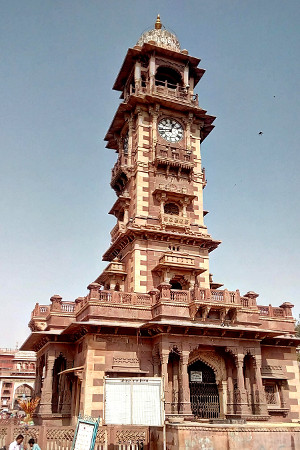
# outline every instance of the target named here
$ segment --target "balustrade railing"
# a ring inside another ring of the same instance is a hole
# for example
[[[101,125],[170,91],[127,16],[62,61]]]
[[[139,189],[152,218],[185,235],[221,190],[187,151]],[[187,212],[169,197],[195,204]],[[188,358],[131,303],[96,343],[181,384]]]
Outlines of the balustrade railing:
[[[32,312],[31,316],[34,317],[46,317],[50,311],[50,306],[46,305],[42,305],[36,304],[36,305],[33,311]]]
[[[132,84],[125,89],[124,96],[124,102],[127,102],[130,96],[131,95],[152,94],[154,95],[166,97],[171,99],[175,98],[177,101],[181,101],[191,103],[196,106],[199,106],[198,98],[198,94],[193,94],[186,88],[178,84],[174,84],[164,81],[155,80],[152,89],[151,88],[150,79],[146,80],[143,80],[142,83],[137,83],[134,87]]]
[[[32,318],[45,317],[52,311],[68,315],[76,314],[91,303],[99,303],[115,305],[142,306],[150,307],[161,300],[188,304],[191,302],[207,304],[215,304],[248,308],[256,306],[251,298],[240,296],[239,291],[217,290],[206,289],[197,287],[191,290],[180,290],[172,289],[167,282],[159,286],[160,291],[151,292],[151,294],[141,293],[136,293],[108,290],[102,290],[96,287],[87,297],[76,299],[76,302],[56,302],[55,307],[46,305],[41,305],[37,304],[32,312]],[[283,307],[276,307],[259,305],[257,308],[261,318],[271,318],[284,319],[290,317]],[[181,261],[181,265],[189,261]]]
[[[75,303],[71,303],[67,302],[65,303],[63,302],[61,306],[61,311],[64,312],[69,313],[73,313],[75,310]]]
[[[188,303],[189,301],[189,291],[179,290],[170,290],[170,297],[171,301],[177,302]]]
[[[282,318],[286,317],[284,309],[279,307],[272,307],[271,305],[267,306],[265,306],[259,305],[258,307],[260,316],[276,318]]]
[[[178,163],[182,163],[186,165],[193,165],[193,156],[191,151],[189,150],[176,148],[171,146],[157,145],[156,148],[156,159],[164,161],[164,160],[174,164]]]
[[[116,291],[109,291],[99,290],[99,301],[102,302],[110,303],[114,304],[135,305],[151,306],[151,298],[149,294],[130,293],[126,292]]]
[[[221,302],[223,303],[225,299],[224,296],[224,291],[212,290],[210,291],[211,295],[211,299],[216,302]]]

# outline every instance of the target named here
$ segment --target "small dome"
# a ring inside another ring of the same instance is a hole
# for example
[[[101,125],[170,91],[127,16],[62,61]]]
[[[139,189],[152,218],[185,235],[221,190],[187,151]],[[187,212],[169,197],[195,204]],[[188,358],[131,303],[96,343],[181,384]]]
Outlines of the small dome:
[[[141,46],[146,43],[153,41],[159,46],[165,48],[175,51],[181,51],[180,44],[175,34],[170,32],[164,27],[162,25],[160,21],[160,16],[158,15],[155,25],[155,29],[152,29],[143,33],[139,39],[136,45]]]

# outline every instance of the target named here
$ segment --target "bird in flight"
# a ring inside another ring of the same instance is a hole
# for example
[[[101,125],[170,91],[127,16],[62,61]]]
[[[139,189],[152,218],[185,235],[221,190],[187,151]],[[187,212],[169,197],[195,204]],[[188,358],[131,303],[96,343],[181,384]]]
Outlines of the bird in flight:
[[[263,132],[261,131],[257,134],[262,135],[263,135]]]

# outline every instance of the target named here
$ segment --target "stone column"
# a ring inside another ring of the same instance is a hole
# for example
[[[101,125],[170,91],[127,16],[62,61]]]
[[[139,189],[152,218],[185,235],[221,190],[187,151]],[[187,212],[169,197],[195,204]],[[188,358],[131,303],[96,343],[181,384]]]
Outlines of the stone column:
[[[62,297],[58,295],[55,295],[50,298],[51,303],[50,310],[51,311],[61,311],[62,299]]]
[[[265,393],[262,381],[261,372],[261,357],[257,355],[256,355],[254,360],[253,358],[253,366],[255,374],[256,387],[255,396],[255,414],[260,415],[268,415],[268,413]]]
[[[170,415],[171,411],[171,402],[169,389],[168,382],[168,371],[167,369],[169,357],[169,351],[163,351],[160,355],[161,369],[161,375],[163,379],[164,388],[165,408],[165,413]]]
[[[227,372],[227,414],[234,414],[234,391],[233,380],[232,367],[228,367]]]
[[[244,380],[243,370],[244,356],[243,354],[238,354],[235,359],[236,360],[237,376],[236,402],[236,413],[239,415],[245,415],[249,414],[249,409],[247,399],[247,394],[245,389]]]
[[[134,123],[134,119],[132,114],[131,114],[128,119],[128,154],[129,164],[132,164],[132,160],[133,144],[133,139]]]
[[[154,107],[150,107],[149,110],[149,114],[151,115],[152,119],[152,125],[151,129],[152,143],[151,141],[152,147],[152,153],[151,157],[152,161],[155,159],[155,155],[157,142],[157,125],[159,113],[159,109],[160,107],[157,103]]]
[[[47,416],[52,414],[52,402],[51,404],[52,396],[53,371],[53,369],[55,360],[55,356],[53,355],[48,355],[46,366],[45,377],[43,383],[41,394],[40,407],[39,411],[41,416]]]
[[[99,300],[100,296],[99,291],[101,287],[101,285],[97,283],[93,282],[94,283],[89,284],[87,288],[90,292],[88,295],[88,299],[91,300]]]
[[[136,61],[134,71],[134,78],[136,90],[137,94],[141,85],[141,63],[140,61]]]
[[[187,416],[191,416],[192,414],[190,399],[189,377],[188,372],[188,368],[189,352],[187,351],[181,353],[180,358],[180,367],[179,371],[180,375],[179,382],[179,410],[180,414]]]
[[[170,295],[171,285],[165,281],[158,286],[158,288],[160,292],[160,299],[161,301],[166,300],[170,300]]]
[[[221,419],[225,418],[225,416],[227,408],[227,382],[225,381],[219,381],[218,386],[219,399],[220,409],[220,417]]]
[[[157,352],[153,352],[152,354],[153,368],[153,374],[154,378],[155,376],[157,377],[159,376],[160,358],[158,353]]]
[[[150,92],[152,92],[155,87],[155,70],[156,72],[155,57],[153,53],[150,57],[149,68],[150,86]]]
[[[280,407],[282,408],[286,408],[286,402],[284,396],[283,387],[284,381],[282,380],[278,380],[278,388],[280,400]]]

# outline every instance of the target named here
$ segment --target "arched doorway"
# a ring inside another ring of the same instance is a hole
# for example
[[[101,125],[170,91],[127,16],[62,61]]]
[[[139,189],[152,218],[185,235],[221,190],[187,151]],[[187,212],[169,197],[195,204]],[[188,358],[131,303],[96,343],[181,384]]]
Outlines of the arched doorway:
[[[13,407],[14,409],[18,409],[18,400],[31,400],[32,397],[34,392],[32,386],[30,386],[27,384],[23,384],[19,386],[15,389]]]
[[[218,389],[214,371],[208,365],[203,362],[198,360],[189,366],[189,376],[190,396],[192,412],[196,418],[207,419],[218,418],[220,414],[220,405]]]

